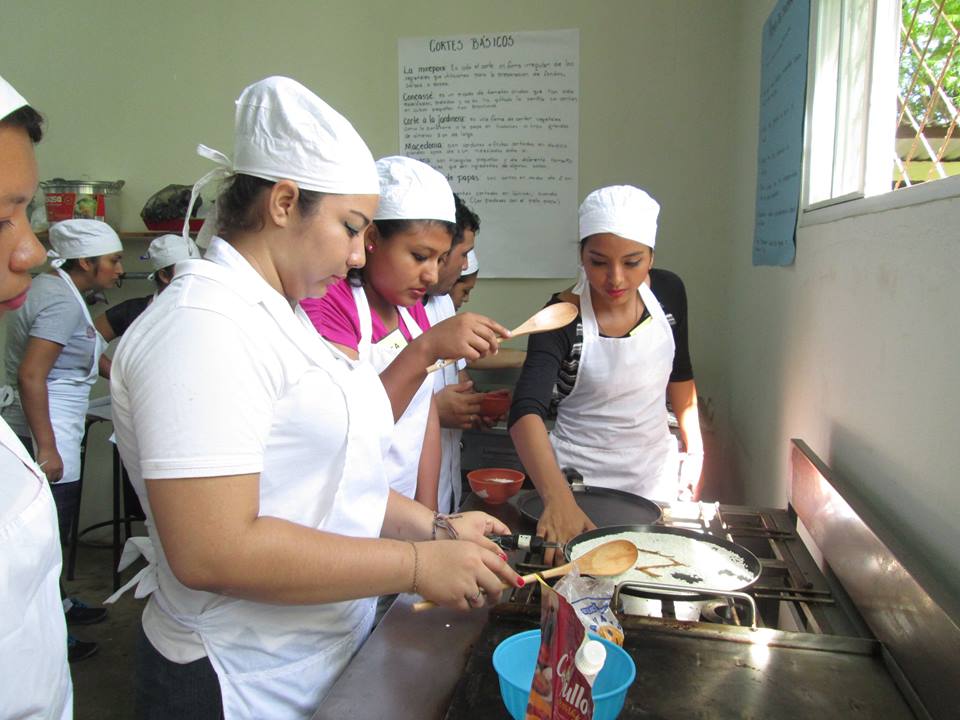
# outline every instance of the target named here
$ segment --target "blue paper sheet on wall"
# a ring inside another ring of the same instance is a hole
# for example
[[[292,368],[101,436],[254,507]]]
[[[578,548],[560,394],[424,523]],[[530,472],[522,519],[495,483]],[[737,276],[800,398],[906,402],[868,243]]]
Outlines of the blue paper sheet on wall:
[[[756,208],[753,253],[753,265],[790,265],[794,262],[796,245],[795,239],[801,192],[804,130],[804,119],[810,13],[810,0],[780,0],[766,22],[763,29]]]

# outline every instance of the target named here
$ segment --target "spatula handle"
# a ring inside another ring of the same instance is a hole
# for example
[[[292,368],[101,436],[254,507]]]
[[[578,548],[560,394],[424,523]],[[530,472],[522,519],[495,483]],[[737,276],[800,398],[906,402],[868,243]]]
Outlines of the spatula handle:
[[[566,564],[548,569],[539,573],[532,573],[522,576],[525,585],[526,584],[535,581],[538,576],[544,579],[548,579],[561,576],[567,574],[573,568],[573,563],[566,563]],[[423,600],[415,603],[411,606],[414,612],[418,612],[432,608],[437,605],[430,600]],[[502,590],[511,589],[511,586],[504,584]]]
[[[426,373],[429,374],[440,370],[456,362],[456,359],[443,359],[437,361],[426,368]]]

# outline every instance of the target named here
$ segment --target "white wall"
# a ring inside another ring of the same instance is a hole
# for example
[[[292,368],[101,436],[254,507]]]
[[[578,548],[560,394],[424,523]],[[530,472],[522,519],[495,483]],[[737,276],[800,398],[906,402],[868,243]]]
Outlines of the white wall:
[[[783,506],[787,488],[790,437],[804,438],[827,464],[853,485],[863,500],[896,534],[908,561],[917,563],[928,588],[955,616],[960,604],[960,531],[956,518],[960,508],[960,445],[955,437],[960,424],[960,387],[955,376],[960,345],[958,273],[960,269],[959,198],[942,200],[805,227],[798,234],[796,263],[787,269],[751,267],[755,176],[759,37],[772,1],[743,13],[740,96],[741,110],[735,141],[740,151],[731,200],[735,213],[730,260],[728,322],[731,343],[724,363],[727,395],[720,405],[730,413],[722,424],[733,470],[741,481],[747,502]]]

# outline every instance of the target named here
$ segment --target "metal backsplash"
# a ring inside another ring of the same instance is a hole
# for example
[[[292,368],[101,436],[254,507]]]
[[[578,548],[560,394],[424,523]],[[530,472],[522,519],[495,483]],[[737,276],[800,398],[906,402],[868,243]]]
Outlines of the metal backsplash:
[[[792,441],[790,503],[808,530],[827,564],[849,595],[876,637],[887,649],[932,717],[938,720],[956,720],[960,715],[960,628],[929,595],[861,517],[857,510],[843,495],[844,485],[801,439]]]

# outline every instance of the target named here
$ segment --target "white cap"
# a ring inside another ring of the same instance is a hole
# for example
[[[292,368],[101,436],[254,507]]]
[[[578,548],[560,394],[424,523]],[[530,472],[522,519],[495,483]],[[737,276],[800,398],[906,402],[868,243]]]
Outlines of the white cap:
[[[461,273],[461,277],[471,275],[478,272],[479,268],[478,258],[475,250],[470,250],[467,254],[467,268]]]
[[[198,154],[214,161],[219,166],[195,183],[182,235],[189,238],[189,220],[195,199],[207,183],[238,172],[274,181],[286,179],[295,181],[301,189],[336,194],[379,194],[380,185],[372,154],[349,121],[300,83],[290,78],[275,76],[264,79],[245,88],[236,102],[234,146],[235,157],[232,161],[224,154],[203,145],[197,147]],[[216,205],[198,239],[202,246],[216,224]]]
[[[14,88],[4,78],[0,77],[0,120],[17,110],[29,104],[27,100]]]
[[[156,271],[190,258],[200,258],[200,251],[196,244],[190,239],[184,239],[181,235],[165,234],[152,240],[145,255],[140,258],[144,260],[149,259],[154,270],[147,278],[153,281]]]
[[[236,102],[234,171],[276,181],[286,179],[295,181],[301,189],[338,194],[378,194],[379,184],[371,152],[349,121],[300,83],[289,78],[274,76],[255,83],[244,90]]]
[[[69,219],[52,225],[49,232],[49,238],[52,249],[46,253],[52,260],[51,265],[57,269],[68,259],[95,257],[118,252],[122,252],[123,248],[119,236],[107,223],[98,220],[86,219]]]
[[[579,236],[581,240],[592,235],[600,233],[611,233],[646,245],[651,248],[655,247],[658,215],[660,208],[659,204],[644,191],[629,184],[602,188],[591,192],[579,207]]]
[[[587,676],[596,676],[604,666],[606,659],[607,652],[605,646],[601,642],[594,640],[587,640],[580,645],[575,656],[575,664],[577,669],[583,674]]]
[[[444,175],[423,162],[403,156],[390,156],[379,159],[376,164],[380,185],[380,201],[374,219],[379,220],[437,220],[456,223],[456,212],[452,189]]]

